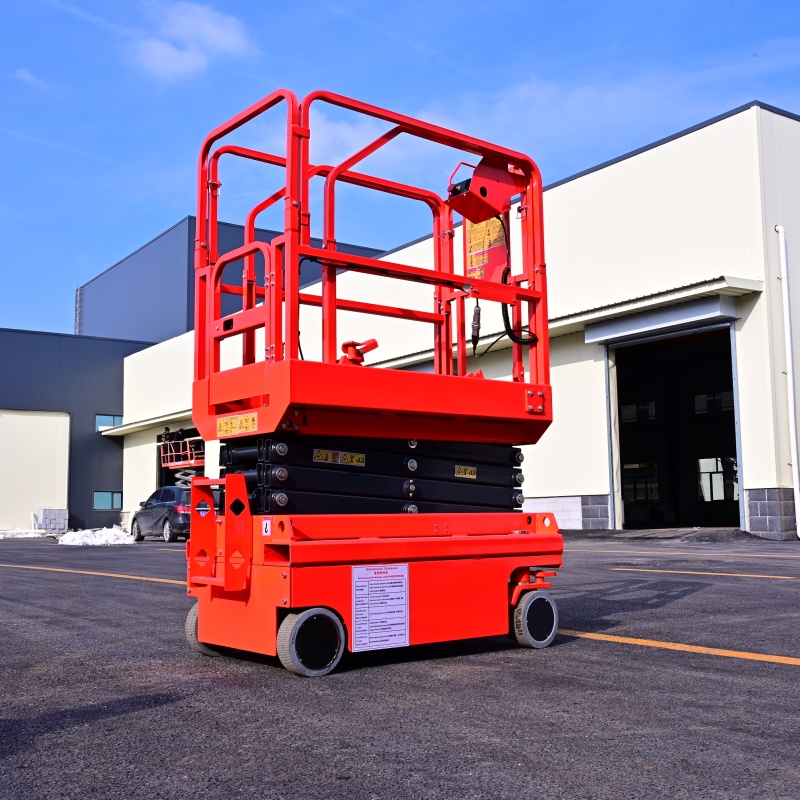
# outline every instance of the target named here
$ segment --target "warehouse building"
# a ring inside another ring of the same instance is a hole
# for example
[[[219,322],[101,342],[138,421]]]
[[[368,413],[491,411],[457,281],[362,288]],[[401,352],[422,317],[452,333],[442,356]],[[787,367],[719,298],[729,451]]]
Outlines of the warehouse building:
[[[546,188],[545,237],[548,263],[554,423],[541,442],[526,453],[526,508],[554,510],[562,527],[589,529],[630,527],[737,526],[774,539],[795,536],[795,526],[778,235],[774,226],[782,225],[789,243],[800,241],[800,117],[756,102]],[[192,336],[185,333],[125,359],[125,423],[104,435],[124,437],[126,511],[157,485],[157,430],[190,424]],[[381,347],[369,354],[368,363],[386,368],[430,369],[431,341],[412,323],[341,313],[341,339],[377,338]],[[375,298],[387,289],[380,277],[344,272],[338,281],[341,293],[354,299]],[[383,255],[385,259],[418,266],[431,264],[432,243],[428,237]],[[472,366],[498,378],[510,376],[510,359],[500,346]],[[409,283],[398,294],[394,284],[392,298],[399,306],[427,308],[429,290]],[[316,358],[316,309],[305,307],[302,325],[305,357]],[[484,342],[502,330],[500,317],[484,310]]]
[[[789,410],[789,382],[798,365],[787,362],[784,332],[797,343],[800,276],[794,248],[800,240],[800,116],[755,102],[545,188],[545,237],[548,271],[554,423],[537,446],[526,449],[525,478],[526,509],[554,511],[562,527],[582,529],[735,525],[771,539],[796,537],[791,440],[797,436]],[[161,436],[165,427],[191,435],[193,221],[191,217],[77,291],[76,330],[83,334],[157,341],[124,357],[123,421],[102,432],[104,439],[121,443],[124,460],[122,511],[128,515],[158,486],[175,480],[176,468],[165,464]],[[381,346],[368,355],[367,363],[381,368],[431,370],[432,348],[428,329],[409,322],[341,312],[338,331],[342,341],[376,338]],[[339,291],[350,299],[385,300],[388,286],[383,278],[344,271],[338,278]],[[414,266],[431,266],[432,244],[429,236],[386,253],[381,258]],[[469,365],[491,377],[510,378],[510,357],[504,341]],[[415,284],[393,285],[391,298],[395,305],[428,309],[431,291]],[[305,358],[319,358],[318,310],[304,306],[301,327]],[[794,290],[789,315],[783,313],[780,240],[775,226],[782,226],[788,245],[787,267]],[[482,349],[503,330],[498,308],[484,307]],[[109,292],[132,298],[125,314],[109,314],[103,303]],[[203,470],[213,475],[217,461],[213,443],[205,443]],[[222,252],[241,244],[241,228],[232,225]],[[141,283],[171,288],[133,297]],[[303,275],[306,292],[319,291],[316,274]],[[511,249],[519,247],[512,208]],[[237,356],[232,352],[222,355],[232,367]],[[461,230],[456,229],[455,246],[461,249]]]

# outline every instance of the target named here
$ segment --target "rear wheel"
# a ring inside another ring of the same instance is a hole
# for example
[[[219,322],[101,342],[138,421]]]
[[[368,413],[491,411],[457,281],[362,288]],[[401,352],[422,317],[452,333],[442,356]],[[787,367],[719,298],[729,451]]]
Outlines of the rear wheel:
[[[277,639],[277,648],[279,659],[287,670],[304,677],[320,677],[328,674],[337,666],[343,654],[345,643],[345,630],[337,615],[329,609],[318,607],[286,615],[280,626]]]
[[[197,628],[198,614],[198,604],[196,603],[188,613],[185,624],[185,632],[186,638],[190,646],[198,652],[210,657],[217,657],[221,655],[219,651],[198,640]]]
[[[518,643],[523,647],[536,648],[544,648],[551,644],[557,634],[559,621],[557,608],[555,603],[549,595],[542,591],[530,591],[523,595],[514,610],[513,619],[513,633]]]
[[[163,537],[165,542],[171,543],[177,541],[178,536],[173,530],[170,520],[165,520],[163,527]]]
[[[138,520],[134,520],[131,527],[131,534],[135,542],[140,542],[145,538],[141,532],[140,524]]]

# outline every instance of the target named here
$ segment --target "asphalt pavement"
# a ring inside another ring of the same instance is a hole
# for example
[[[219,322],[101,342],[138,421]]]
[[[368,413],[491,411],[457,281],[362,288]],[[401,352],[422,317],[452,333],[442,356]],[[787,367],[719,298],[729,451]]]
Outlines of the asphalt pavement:
[[[0,797],[10,800],[114,798],[283,798],[290,800],[385,798],[797,798],[800,794],[798,717],[800,710],[800,543],[718,536],[716,541],[600,538],[568,534],[564,567],[551,592],[559,606],[562,634],[545,650],[523,650],[504,637],[347,656],[337,671],[322,679],[300,679],[283,670],[276,659],[252,656],[206,658],[188,648],[182,626],[192,601],[185,595],[183,547],[150,540],[138,545],[98,548],[61,546],[49,540],[0,540]],[[458,609],[458,595],[442,599]]]

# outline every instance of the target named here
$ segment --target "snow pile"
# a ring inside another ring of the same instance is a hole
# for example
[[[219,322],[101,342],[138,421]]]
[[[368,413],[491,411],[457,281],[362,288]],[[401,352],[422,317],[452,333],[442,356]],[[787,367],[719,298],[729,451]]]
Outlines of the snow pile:
[[[63,535],[59,540],[59,544],[66,545],[107,545],[130,544],[134,544],[134,538],[121,529],[116,526],[112,528],[105,528],[97,530],[89,530],[71,531]]]
[[[15,529],[8,531],[0,531],[0,539],[19,538],[39,538],[45,535],[43,531],[35,531],[29,530]]]

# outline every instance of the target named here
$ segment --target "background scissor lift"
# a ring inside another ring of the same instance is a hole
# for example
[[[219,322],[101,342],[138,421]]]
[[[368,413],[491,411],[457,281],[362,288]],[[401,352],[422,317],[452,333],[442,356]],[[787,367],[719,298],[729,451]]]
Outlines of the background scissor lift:
[[[536,164],[524,155],[338,95],[316,91],[301,101],[280,89],[210,133],[199,158],[196,260],[196,338],[193,420],[204,440],[223,440],[223,477],[193,479],[191,538],[187,544],[189,594],[199,599],[187,618],[186,635],[195,648],[210,655],[228,647],[278,656],[287,668],[301,675],[324,675],[335,667],[344,652],[510,633],[524,646],[543,647],[553,640],[559,621],[554,601],[543,591],[561,562],[562,540],[552,515],[513,510],[521,504],[518,444],[536,443],[551,421],[541,178]],[[335,188],[341,182],[422,202],[433,212],[433,266],[428,269],[339,252],[335,242]],[[445,201],[434,192],[353,171],[360,162],[401,135],[410,135],[479,157],[470,180],[449,186]],[[337,342],[337,310],[431,324],[433,373],[361,366],[374,342]],[[285,168],[285,184],[247,214],[244,245],[223,255],[218,252],[219,160],[224,154]],[[508,212],[515,195],[519,195],[521,265],[516,275],[509,264],[499,280],[468,276],[454,268],[453,210],[476,223],[498,216],[508,234]],[[313,103],[326,103],[390,123],[389,131],[336,166],[309,164],[310,110]],[[511,331],[511,380],[491,380],[467,371],[466,299],[506,305],[507,330]],[[435,300],[430,311],[337,297],[337,274],[341,269],[430,285]],[[286,107],[286,150],[283,156],[216,142],[282,102]],[[321,310],[321,360],[303,359],[299,339],[301,304]],[[254,240],[258,214],[282,201],[285,231],[269,243]],[[324,179],[322,246],[312,244],[309,185],[314,178]],[[300,268],[308,260],[321,265],[321,295],[300,291]],[[222,369],[221,350],[226,339],[241,353],[233,366]],[[429,462],[432,480],[401,473]],[[291,454],[312,452],[311,464],[292,463]],[[241,282],[232,283],[227,276],[241,263]],[[231,296],[239,300],[235,314],[226,307]],[[417,500],[423,490],[438,501]]]

